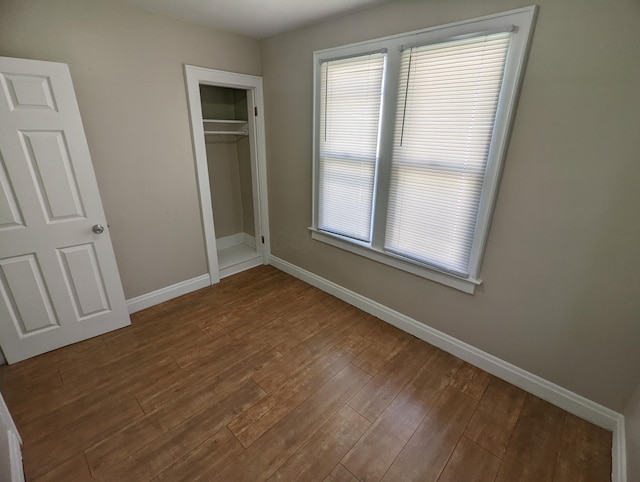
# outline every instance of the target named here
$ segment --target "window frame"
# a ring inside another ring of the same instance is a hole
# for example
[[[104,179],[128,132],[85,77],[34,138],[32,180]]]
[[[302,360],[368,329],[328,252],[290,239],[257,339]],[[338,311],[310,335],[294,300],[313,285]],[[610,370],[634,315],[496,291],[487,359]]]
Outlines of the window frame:
[[[521,85],[537,10],[536,5],[518,9],[387,37],[314,52],[313,135],[313,183],[312,187],[313,205],[311,233],[314,239],[430,280],[435,281],[470,294],[482,283],[479,275],[502,169]],[[401,49],[446,41],[457,38],[509,30],[513,30],[503,78],[503,84],[498,104],[473,239],[469,264],[469,277],[463,277],[443,270],[384,250],[389,186],[400,72]],[[383,87],[379,145],[380,149],[373,194],[372,241],[368,243],[318,229],[319,142],[320,96],[320,80],[321,62],[333,59],[360,55],[372,51],[385,49],[387,54]]]

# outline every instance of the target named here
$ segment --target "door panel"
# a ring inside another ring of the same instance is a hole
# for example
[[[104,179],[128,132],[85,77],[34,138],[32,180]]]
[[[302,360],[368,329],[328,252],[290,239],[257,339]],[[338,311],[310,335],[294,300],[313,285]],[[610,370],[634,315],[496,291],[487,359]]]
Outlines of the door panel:
[[[0,265],[2,285],[2,296],[10,318],[19,336],[23,337],[39,332],[48,328],[59,326],[49,295],[46,289],[41,270],[34,254],[30,254],[1,260]]]
[[[84,217],[84,213],[77,190],[77,182],[72,169],[63,132],[19,132],[24,148],[25,156],[29,161],[29,165],[36,190],[48,222],[52,222],[77,217]]]
[[[22,216],[21,216],[13,190],[8,178],[5,164],[1,154],[0,157],[0,232],[4,229],[8,229],[23,226]]]
[[[43,75],[19,75],[7,74],[4,76],[5,82],[3,82],[4,92],[11,110],[27,108],[41,108],[57,111],[55,100],[51,87],[49,76]]]
[[[125,326],[130,323],[108,229],[101,234],[94,233],[92,227],[97,224],[107,226],[68,68],[65,64],[0,57],[0,291],[0,345],[10,363]]]
[[[77,246],[59,249],[60,259],[64,269],[65,281],[79,321],[93,315],[99,314],[110,310],[108,299],[103,278],[100,272],[93,244],[85,244]],[[87,272],[91,276],[86,276]]]

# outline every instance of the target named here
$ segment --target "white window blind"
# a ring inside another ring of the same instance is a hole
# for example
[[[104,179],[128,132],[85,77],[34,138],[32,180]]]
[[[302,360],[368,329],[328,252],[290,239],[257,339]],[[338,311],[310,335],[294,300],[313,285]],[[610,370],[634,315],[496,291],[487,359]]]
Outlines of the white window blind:
[[[371,241],[372,209],[375,176],[378,154],[378,145],[385,53],[380,52],[353,57],[322,61],[320,76],[320,97],[318,185],[318,229],[330,232],[367,242]]]
[[[406,49],[402,52],[400,78],[384,247],[386,251],[466,277],[469,273],[469,262],[489,151],[511,33],[499,33]]]

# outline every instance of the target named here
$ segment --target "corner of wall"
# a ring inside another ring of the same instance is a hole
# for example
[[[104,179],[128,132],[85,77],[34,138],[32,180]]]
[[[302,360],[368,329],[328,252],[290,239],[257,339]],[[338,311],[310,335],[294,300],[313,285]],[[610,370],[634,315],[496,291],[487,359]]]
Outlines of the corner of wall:
[[[626,468],[627,476],[627,480],[631,482],[640,480],[640,386],[639,384],[626,408],[624,416],[625,416],[623,431],[624,442],[626,446],[626,456],[627,464]]]

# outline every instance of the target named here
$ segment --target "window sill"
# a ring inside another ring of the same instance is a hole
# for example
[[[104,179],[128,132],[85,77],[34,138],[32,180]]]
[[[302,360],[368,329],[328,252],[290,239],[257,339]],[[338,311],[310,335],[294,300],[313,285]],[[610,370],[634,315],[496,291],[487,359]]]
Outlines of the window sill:
[[[333,235],[310,227],[309,229],[312,233],[312,239],[319,241],[381,263],[404,271],[429,280],[434,281],[469,294],[474,294],[477,286],[481,284],[481,280],[470,278],[463,278],[444,272],[409,262],[399,257],[396,257],[385,252],[370,247],[357,244],[352,241],[337,235]]]

